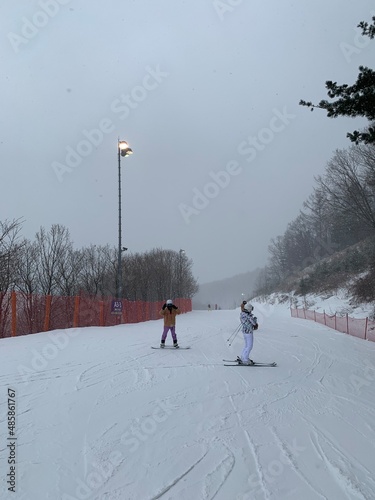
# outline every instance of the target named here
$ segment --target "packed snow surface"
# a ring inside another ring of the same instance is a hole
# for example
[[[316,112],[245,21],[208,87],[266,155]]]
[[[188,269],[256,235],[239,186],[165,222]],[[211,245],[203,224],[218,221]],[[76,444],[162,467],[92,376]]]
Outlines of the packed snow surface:
[[[375,498],[375,344],[343,334],[311,321],[291,318],[288,305],[255,304],[255,311],[261,327],[255,332],[252,359],[261,362],[277,361],[277,367],[224,367],[222,359],[235,359],[242,349],[242,333],[234,335],[239,322],[239,310],[195,311],[177,317],[177,333],[180,346],[191,346],[190,350],[153,350],[150,346],[159,346],[163,320],[104,328],[97,327],[56,331],[0,340],[1,411],[0,416],[0,498],[27,500],[248,500],[333,500],[350,499],[367,500]],[[15,392],[16,419],[13,437],[8,427],[10,390]],[[15,493],[9,491],[10,459],[15,461]]]

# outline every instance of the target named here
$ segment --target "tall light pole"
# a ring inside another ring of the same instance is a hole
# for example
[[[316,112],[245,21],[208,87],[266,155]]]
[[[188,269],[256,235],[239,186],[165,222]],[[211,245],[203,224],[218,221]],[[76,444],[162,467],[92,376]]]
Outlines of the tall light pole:
[[[182,291],[182,260],[184,253],[185,255],[185,250],[181,249],[179,251],[179,278],[178,289],[179,293],[178,294],[178,298],[183,298],[181,297]]]
[[[117,289],[116,291],[117,299],[122,299],[122,252],[127,249],[122,247],[121,217],[121,157],[125,157],[134,154],[132,150],[129,146],[127,142],[118,140],[118,203],[119,201],[118,210],[119,219],[118,222],[118,247],[117,282]]]

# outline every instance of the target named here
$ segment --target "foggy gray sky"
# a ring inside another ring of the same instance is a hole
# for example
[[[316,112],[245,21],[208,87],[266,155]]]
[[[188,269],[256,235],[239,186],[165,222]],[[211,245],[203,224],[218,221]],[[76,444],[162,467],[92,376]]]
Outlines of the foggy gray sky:
[[[156,247],[184,251],[194,262],[193,274],[202,283],[233,276],[267,264],[269,240],[284,232],[314,188],[314,177],[322,173],[335,150],[351,146],[345,133],[366,125],[365,121],[341,118],[328,120],[325,112],[298,106],[300,98],[316,102],[327,97],[324,82],[354,83],[360,64],[374,66],[374,42],[359,36],[358,23],[375,15],[375,4],[369,0],[298,0],[112,0],[104,1],[84,0],[3,0],[0,7],[1,45],[1,179],[0,220],[24,218],[22,235],[32,240],[41,226],[48,228],[56,222],[67,227],[76,248],[93,244],[117,246],[118,220],[117,138],[128,141],[135,154],[122,160],[123,245],[133,252],[144,252]]]

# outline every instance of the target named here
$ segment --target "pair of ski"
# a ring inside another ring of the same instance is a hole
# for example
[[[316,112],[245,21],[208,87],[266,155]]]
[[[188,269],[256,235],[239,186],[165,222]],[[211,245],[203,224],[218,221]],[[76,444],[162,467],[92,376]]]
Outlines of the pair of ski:
[[[224,366],[244,366],[249,367],[247,366],[260,367],[276,367],[277,363],[276,362],[268,363],[255,362],[255,363],[251,365],[241,364],[238,359],[234,360],[228,360],[224,359],[222,360],[226,363],[231,363],[229,364],[224,364]],[[183,347],[179,346],[178,348],[169,345],[165,345],[164,347],[151,346],[152,349],[190,349],[190,346]]]
[[[224,364],[224,366],[236,366],[255,367],[276,367],[277,365],[277,363],[276,362],[268,363],[254,362],[254,364],[249,365],[241,363],[240,363],[238,359],[234,360],[228,360],[224,359],[222,360],[226,363],[232,363],[230,364]]]

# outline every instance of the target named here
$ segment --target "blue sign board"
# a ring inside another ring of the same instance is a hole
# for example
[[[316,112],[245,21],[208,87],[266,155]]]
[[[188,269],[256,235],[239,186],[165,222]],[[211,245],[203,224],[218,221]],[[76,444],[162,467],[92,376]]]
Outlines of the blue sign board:
[[[112,300],[111,305],[111,314],[117,314],[121,315],[123,310],[123,304],[121,300]]]

